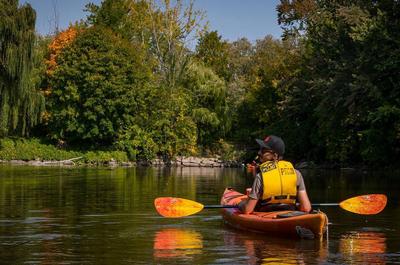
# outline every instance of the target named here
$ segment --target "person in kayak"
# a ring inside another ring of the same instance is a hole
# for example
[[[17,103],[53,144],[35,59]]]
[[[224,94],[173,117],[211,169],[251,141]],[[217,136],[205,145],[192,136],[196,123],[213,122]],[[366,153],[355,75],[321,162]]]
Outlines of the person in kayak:
[[[282,160],[285,149],[285,145],[282,139],[277,136],[272,135],[267,137],[263,140],[257,138],[256,140],[260,147],[258,154],[260,165],[251,190],[248,195],[248,198],[239,203],[239,209],[244,213],[251,213],[255,209],[258,211],[299,210],[305,212],[311,212],[311,204],[307,194],[303,178],[300,172],[294,168],[290,162]],[[298,202],[298,207],[295,206]]]

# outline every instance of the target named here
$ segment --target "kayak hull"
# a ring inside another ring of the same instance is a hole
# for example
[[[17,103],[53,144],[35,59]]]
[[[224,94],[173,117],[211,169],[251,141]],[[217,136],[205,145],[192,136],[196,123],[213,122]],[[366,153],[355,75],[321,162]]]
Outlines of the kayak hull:
[[[288,215],[300,213],[301,212],[287,211],[261,212],[254,212],[250,214],[243,214],[238,208],[223,208],[221,211],[224,221],[229,225],[238,229],[260,233],[274,236],[296,238],[300,238],[319,239],[323,237],[327,229],[328,218],[323,212],[307,213],[298,216],[286,217]],[[247,196],[228,187],[224,192],[221,201],[221,205],[235,205],[247,198]]]

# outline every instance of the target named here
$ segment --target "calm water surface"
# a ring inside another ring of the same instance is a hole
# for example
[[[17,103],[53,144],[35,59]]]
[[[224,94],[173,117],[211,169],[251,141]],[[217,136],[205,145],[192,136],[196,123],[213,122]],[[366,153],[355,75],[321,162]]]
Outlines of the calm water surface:
[[[337,207],[320,208],[329,215],[329,236],[322,241],[278,239],[234,230],[223,224],[218,210],[209,209],[189,217],[177,219],[161,218],[154,210],[153,201],[156,197],[171,196],[187,198],[206,204],[217,204],[225,187],[230,186],[243,191],[253,181],[238,169],[180,168],[176,169],[136,168],[107,169],[103,168],[43,168],[0,165],[0,264],[241,264],[400,264],[400,207],[399,202],[400,174],[395,172],[377,173],[362,173],[354,171],[315,171],[303,172],[310,198],[314,202],[337,202],[353,196],[368,193],[386,193],[390,203],[380,215],[366,217],[349,213]]]

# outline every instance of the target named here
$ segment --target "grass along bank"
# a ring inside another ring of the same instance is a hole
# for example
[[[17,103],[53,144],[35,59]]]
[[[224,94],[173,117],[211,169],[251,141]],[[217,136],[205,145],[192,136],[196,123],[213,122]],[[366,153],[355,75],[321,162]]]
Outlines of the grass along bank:
[[[239,152],[235,151],[233,146],[225,143],[221,143],[220,149],[226,151],[221,155],[216,155],[209,157],[178,156],[172,159],[172,161],[164,162],[161,158],[156,158],[150,161],[129,161],[128,154],[124,151],[120,151],[110,150],[106,151],[92,150],[72,150],[58,148],[54,145],[44,142],[37,138],[4,138],[0,140],[0,162],[8,162],[19,165],[32,165],[36,166],[47,165],[92,165],[96,166],[100,165],[115,166],[119,165],[126,166],[130,166],[136,164],[150,166],[164,166],[203,167],[238,167],[242,166]]]
[[[81,151],[60,149],[53,145],[44,143],[39,139],[35,138],[28,139],[24,138],[4,138],[0,140],[0,160],[5,161],[33,161],[29,164],[34,164],[33,160],[37,162],[42,161],[46,164],[50,164],[57,161],[62,161],[66,164],[73,164],[78,165],[82,164],[93,165],[101,165],[110,163],[112,161],[119,163],[123,163],[129,161],[126,152],[120,151]]]

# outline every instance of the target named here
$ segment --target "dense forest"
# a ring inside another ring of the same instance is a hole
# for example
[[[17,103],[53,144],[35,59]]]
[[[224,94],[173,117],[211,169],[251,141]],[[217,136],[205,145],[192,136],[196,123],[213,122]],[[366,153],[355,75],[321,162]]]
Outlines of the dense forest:
[[[195,10],[193,1],[117,0],[104,0],[100,5],[90,4],[86,6],[87,18],[49,36],[41,36],[35,32],[36,11],[28,4],[20,5],[18,0],[0,0],[0,150],[10,144],[10,139],[38,139],[62,150],[109,150],[125,152],[129,160],[150,160],[157,156],[169,159],[179,155],[209,156],[216,155],[232,159],[244,159],[255,154],[255,139],[271,134],[279,135],[285,140],[288,159],[295,161],[312,161],[317,164],[327,163],[338,165],[398,165],[400,146],[400,2],[395,0],[282,0],[277,7],[277,21],[284,31],[280,40],[271,36],[252,42],[245,38],[231,42],[227,41],[216,31],[207,27],[206,14],[200,10]]]

